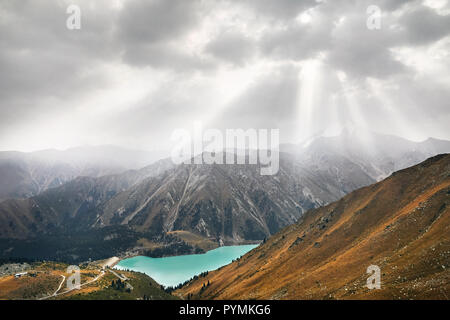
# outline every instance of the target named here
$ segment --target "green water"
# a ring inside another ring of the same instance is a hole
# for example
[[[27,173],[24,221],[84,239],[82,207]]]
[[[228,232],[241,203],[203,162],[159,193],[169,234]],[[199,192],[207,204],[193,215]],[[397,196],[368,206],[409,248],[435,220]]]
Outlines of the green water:
[[[214,270],[231,262],[235,259],[243,255],[258,245],[241,245],[239,246],[226,246],[215,249],[203,254],[188,255],[159,258],[153,258],[142,256],[133,257],[120,261],[115,267],[116,269],[123,270],[129,269],[130,270],[142,272],[148,275],[161,284],[165,286],[175,286],[188,280],[194,276],[206,271]]]

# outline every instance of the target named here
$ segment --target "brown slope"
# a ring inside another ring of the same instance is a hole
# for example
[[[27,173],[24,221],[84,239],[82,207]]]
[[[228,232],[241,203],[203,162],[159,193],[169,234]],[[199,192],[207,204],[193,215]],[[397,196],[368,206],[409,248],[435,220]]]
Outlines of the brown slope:
[[[178,293],[182,295],[193,294],[194,298],[217,299],[412,299],[429,298],[450,299],[450,217],[449,213],[450,199],[450,154],[433,157],[416,166],[397,172],[382,182],[354,191],[340,200],[324,207],[312,210],[305,214],[299,222],[284,229],[272,237],[264,244],[250,252],[239,260],[183,287]],[[379,265],[382,274],[380,290],[369,290],[366,286],[366,268],[371,264]],[[201,286],[209,281],[211,285],[201,292]]]

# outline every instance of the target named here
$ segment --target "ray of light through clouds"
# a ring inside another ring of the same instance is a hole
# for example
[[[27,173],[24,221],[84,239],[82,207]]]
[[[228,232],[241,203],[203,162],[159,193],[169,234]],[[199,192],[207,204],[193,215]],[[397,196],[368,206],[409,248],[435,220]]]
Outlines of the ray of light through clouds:
[[[201,121],[204,127],[223,128],[280,128],[281,143],[299,143],[317,135],[334,135],[344,128],[355,126],[419,141],[430,137],[450,139],[450,6],[447,0],[356,1],[332,0],[245,0],[241,1],[183,0],[113,0],[87,1],[80,0],[30,1],[1,0],[0,6],[0,150],[28,151],[47,148],[66,148],[81,145],[112,144],[149,150],[169,148],[171,134],[175,128],[191,129],[195,121]],[[72,3],[81,8],[81,30],[66,29],[67,8]],[[381,29],[369,30],[366,25],[368,5],[378,6],[381,10]]]
[[[317,100],[320,89],[321,62],[317,60],[309,60],[304,62],[299,73],[299,88],[297,106],[298,104],[298,131],[299,129],[298,139],[304,141],[314,136],[313,118],[317,104]],[[316,114],[316,116],[320,116],[320,114]]]

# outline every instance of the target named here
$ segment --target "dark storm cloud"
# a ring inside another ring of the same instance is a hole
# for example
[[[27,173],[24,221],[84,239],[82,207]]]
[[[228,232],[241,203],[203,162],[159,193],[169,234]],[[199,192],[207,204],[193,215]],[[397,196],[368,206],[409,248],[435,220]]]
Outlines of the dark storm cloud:
[[[175,40],[194,27],[198,22],[200,17],[198,11],[200,1],[195,0],[191,1],[180,0],[166,1],[162,0],[146,1],[138,1],[134,0],[125,3],[120,15],[118,22],[119,35],[123,42],[130,43],[138,42],[139,43],[152,43],[164,41],[171,41]]]
[[[420,2],[417,0],[398,0],[394,1],[390,0],[379,0],[377,1],[373,1],[372,5],[373,4],[376,5],[385,10],[387,10],[392,11],[397,9],[400,8],[406,4],[417,2]]]
[[[360,77],[375,77],[380,78],[411,71],[392,53],[392,49],[397,47],[423,45],[435,42],[450,34],[450,16],[441,16],[434,10],[427,7],[417,6],[410,8],[406,6],[404,11],[398,18],[389,14],[388,10],[386,15],[381,17],[381,30],[370,30],[365,27],[367,16],[351,12],[340,26],[333,30],[331,44],[329,51],[329,62],[337,68]],[[385,3],[381,3],[381,10],[388,8],[395,9],[401,6],[392,7],[388,6],[384,7]],[[367,6],[358,6],[360,13]],[[407,4],[411,1],[403,1]]]
[[[215,57],[223,61],[231,63],[237,65],[243,65],[256,54],[256,45],[254,41],[248,37],[242,34],[235,32],[224,32],[215,38],[213,41],[209,42],[204,51],[211,54]]]
[[[222,112],[217,117],[215,125],[220,128],[276,128],[285,127],[287,121],[291,120],[296,111],[296,101],[298,94],[299,83],[298,74],[298,69],[288,64],[288,65],[277,67],[271,70],[270,74],[262,75],[244,92],[238,97],[230,102],[229,106]]]
[[[20,134],[33,139],[33,133],[24,133],[22,129],[45,120],[40,128],[45,131],[47,124],[59,121],[61,117],[87,126],[88,131],[80,132],[88,140],[91,135],[110,136],[108,142],[113,143],[115,139],[138,139],[140,134],[163,141],[167,131],[185,121],[193,121],[199,115],[210,115],[218,119],[217,126],[259,127],[276,125],[287,128],[298,108],[299,73],[305,60],[320,60],[326,73],[317,92],[324,97],[319,103],[328,105],[328,99],[340,90],[335,72],[343,71],[351,84],[363,91],[367,89],[367,79],[376,79],[382,88],[397,86],[398,90],[383,89],[401,113],[407,109],[410,117],[419,122],[420,115],[406,106],[428,107],[430,116],[440,119],[448,118],[448,64],[450,16],[427,6],[420,0],[391,1],[387,0],[364,1],[346,0],[264,0],[222,1],[202,0],[96,1],[4,0],[0,3],[0,148],[15,145],[9,138]],[[82,30],[71,31],[66,28],[67,6],[72,3],[80,6],[82,14]],[[382,12],[381,30],[369,30],[366,26],[368,5],[378,5]],[[237,78],[229,75],[240,74],[253,78],[248,87],[230,89]],[[117,96],[120,103],[108,97],[117,88],[125,91]],[[219,111],[220,99],[227,100],[226,108]],[[221,98],[207,96],[209,92],[222,94]],[[93,112],[85,116],[79,105]],[[128,80],[137,82],[127,87]],[[374,101],[367,100],[369,109]],[[441,133],[450,137],[444,128]]]
[[[314,18],[314,23],[301,25],[297,23],[292,22],[285,28],[281,30],[269,31],[261,40],[260,46],[263,53],[274,58],[300,60],[307,59],[313,57],[319,52],[329,49],[331,42],[331,38],[332,22],[328,19],[323,19],[323,17],[318,16]]]
[[[123,45],[123,58],[126,63],[142,67],[148,65],[158,68],[165,68],[179,70],[207,69],[212,66],[208,60],[187,52],[176,42],[199,25],[201,18],[201,1],[194,0],[190,1],[180,0],[166,1],[162,0],[146,1],[138,1],[134,0],[125,3],[118,20],[117,32],[118,42]]]
[[[425,7],[417,7],[409,11],[399,19],[399,23],[404,29],[405,34],[404,38],[410,45],[425,45],[438,40],[450,33],[450,15],[443,16],[439,14],[433,9]],[[399,39],[400,42],[403,39]]]
[[[279,0],[275,1],[269,0],[245,0],[241,2],[243,3],[251,8],[257,12],[263,14],[267,16],[276,18],[281,19],[287,19],[296,17],[299,13],[306,9],[317,6],[318,2],[314,0]]]
[[[87,32],[77,34],[69,32],[66,27],[66,6],[63,2],[43,1],[7,1],[0,2],[0,47],[0,68],[1,72],[0,81],[0,108],[1,130],[13,129],[19,123],[35,120],[37,116],[52,115],[69,107],[63,101],[76,99],[95,88],[100,88],[108,84],[108,80],[104,73],[91,72],[93,67],[99,62],[110,58],[109,43],[110,39],[108,35],[111,17],[100,10],[86,8],[83,13],[86,18],[84,26]],[[59,101],[56,107],[48,101]]]
[[[164,69],[187,72],[200,71],[206,71],[215,67],[215,63],[210,58],[184,52],[175,44],[156,43],[156,44],[137,43],[126,47],[122,57],[124,61],[132,66],[139,67],[151,66],[156,69]]]
[[[405,67],[401,62],[396,60],[390,50],[391,46],[397,45],[397,31],[391,29],[384,25],[388,21],[382,21],[382,28],[379,30],[371,30],[366,27],[367,15],[353,14],[345,17],[341,25],[332,31],[332,37],[328,54],[328,63],[340,70],[361,78],[368,77],[372,77],[381,78],[395,74],[405,72]],[[359,9],[363,10],[364,6]]]
[[[339,69],[360,77],[375,77],[380,78],[405,72],[407,68],[392,55],[391,49],[400,46],[422,45],[435,42],[449,35],[450,25],[450,15],[442,16],[434,10],[416,3],[414,7],[407,6],[415,1],[360,1],[356,2],[348,1],[334,1],[326,4],[319,4],[311,14],[311,23],[300,24],[291,19],[286,21],[285,27],[280,30],[268,31],[260,41],[260,47],[263,54],[271,56],[275,58],[300,60],[314,57],[321,52],[327,53],[329,63]],[[380,30],[371,30],[366,27],[367,15],[366,10],[368,6],[373,4],[378,5],[383,15],[381,21],[382,26]],[[390,14],[395,10],[407,7],[399,18]],[[342,23],[337,22],[342,18]]]

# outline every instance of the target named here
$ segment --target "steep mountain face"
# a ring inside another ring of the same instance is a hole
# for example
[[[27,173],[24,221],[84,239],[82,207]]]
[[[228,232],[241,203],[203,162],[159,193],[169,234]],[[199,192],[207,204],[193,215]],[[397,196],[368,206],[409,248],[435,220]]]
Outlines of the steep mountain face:
[[[0,203],[0,238],[26,238],[62,230],[73,231],[79,230],[84,231],[88,230],[95,220],[99,213],[98,208],[117,194],[126,190],[149,177],[160,174],[174,166],[169,159],[159,161],[142,169],[127,171],[121,174],[105,176],[97,178],[89,177],[79,177],[59,187],[48,190],[37,196],[26,199],[10,199]]]
[[[261,176],[259,165],[181,165],[163,175],[152,178],[114,197],[103,207],[101,215],[95,225],[96,227],[118,224],[127,225],[138,231],[149,231],[156,234],[178,230],[190,231],[208,238],[220,239],[227,243],[237,243],[247,240],[261,240],[275,233],[281,228],[294,222],[307,210],[336,199],[359,186],[374,182],[355,165],[353,175],[338,176],[333,170],[306,169],[292,155],[282,154],[279,173],[274,176]],[[351,163],[342,163],[346,167],[350,167]]]
[[[332,201],[357,188],[375,182],[359,168],[345,158],[334,158],[331,165],[326,158],[308,166],[289,154],[281,154],[280,169],[276,176],[261,176],[259,165],[181,165],[171,169],[166,167],[158,173],[154,168],[147,168],[147,179],[142,179],[144,175],[141,171],[119,175],[99,178],[79,178],[58,188],[51,189],[40,195],[27,200],[10,200],[0,204],[0,217],[1,221],[0,238],[27,237],[56,228],[85,229],[119,225],[127,226],[137,231],[157,235],[176,230],[183,230],[217,240],[221,239],[226,243],[235,243],[247,240],[261,240],[273,234],[283,227],[293,223],[306,211]]]
[[[374,183],[379,177],[389,173],[396,168],[418,160],[427,153],[431,153],[447,148],[448,143],[444,141],[429,140],[421,144],[421,153],[414,151],[417,146],[402,139],[383,136],[370,139],[374,142],[369,152],[365,145],[357,142],[352,133],[333,138],[318,138],[307,146],[304,151],[296,154],[280,152],[280,170],[275,176],[261,176],[259,165],[184,165],[176,166],[168,159],[142,169],[99,177],[71,177],[69,182],[42,192],[38,189],[39,195],[25,199],[14,199],[0,202],[0,239],[27,239],[57,234],[96,232],[103,234],[110,228],[120,229],[127,233],[139,234],[143,237],[157,238],[174,231],[184,231],[214,243],[231,244],[262,240],[272,235],[282,228],[293,223],[307,211],[337,200],[354,190]],[[19,172],[12,170],[5,170],[4,176]],[[47,177],[58,171],[50,169]],[[94,152],[91,159],[96,157]]]
[[[13,152],[0,152],[0,200],[11,199],[23,199],[37,195],[48,189],[59,186],[80,176],[97,177],[121,173],[127,170],[141,168],[157,160],[157,155],[147,152],[131,150],[108,146],[101,146],[97,147],[84,147],[69,149],[65,151],[48,150],[29,153]]]
[[[450,291],[450,156],[446,154],[431,158],[418,165],[395,173],[383,181],[355,191],[338,201],[317,209],[310,210],[296,223],[279,232],[257,248],[231,264],[189,283],[177,292],[183,295],[193,294],[193,298],[210,299],[426,299],[448,299]],[[381,289],[368,289],[366,285],[368,277],[367,268],[372,265],[379,266],[381,273]],[[202,290],[203,283],[211,284]]]

